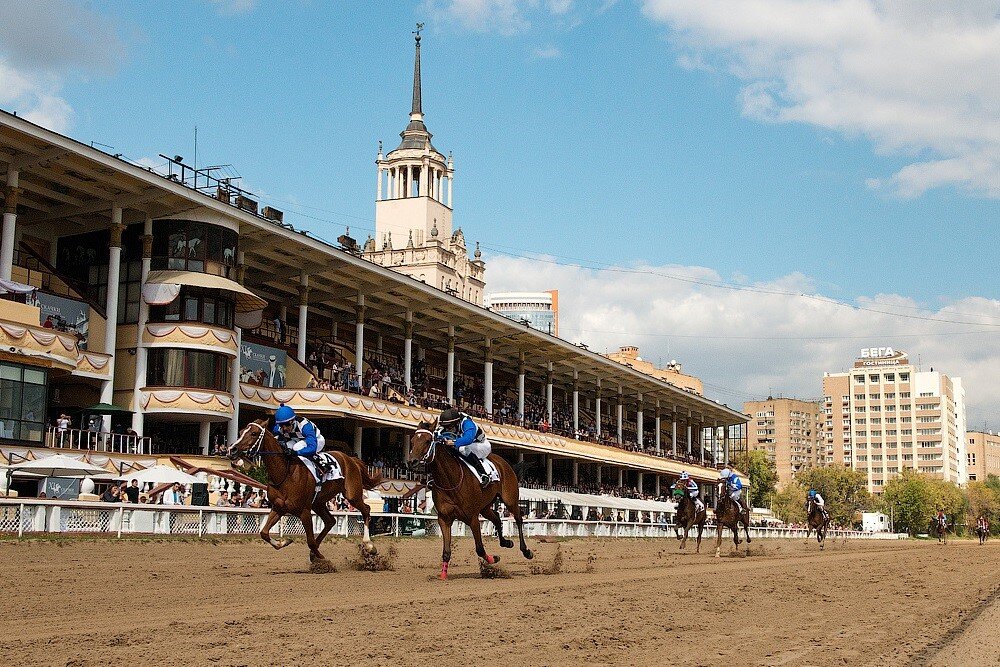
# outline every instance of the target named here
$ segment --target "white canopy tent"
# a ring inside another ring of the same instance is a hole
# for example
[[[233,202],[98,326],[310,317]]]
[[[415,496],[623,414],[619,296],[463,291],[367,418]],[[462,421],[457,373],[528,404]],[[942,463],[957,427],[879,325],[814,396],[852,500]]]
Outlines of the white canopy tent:
[[[625,498],[613,496],[536,489],[520,488],[520,500],[530,502],[561,503],[566,506],[601,509],[625,510],[672,514],[675,510],[675,504],[671,502],[665,502]]]
[[[174,483],[189,484],[197,483],[201,481],[199,478],[172,467],[160,464],[157,464],[141,470],[137,470],[117,478],[121,480],[129,483],[133,480],[143,483],[150,482],[154,484]]]
[[[113,474],[101,467],[66,455],[58,454],[8,466],[15,476],[21,473],[26,473],[39,476],[50,477],[88,477],[111,478]]]

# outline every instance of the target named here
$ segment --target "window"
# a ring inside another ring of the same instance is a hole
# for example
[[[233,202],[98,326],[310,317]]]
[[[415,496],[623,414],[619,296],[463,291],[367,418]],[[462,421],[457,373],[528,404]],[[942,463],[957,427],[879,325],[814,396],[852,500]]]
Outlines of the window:
[[[888,373],[884,375],[884,380],[886,383],[890,383],[895,381],[895,374],[892,373]]]
[[[238,236],[236,232],[220,226],[196,221],[178,220],[155,220],[154,225],[152,268],[157,269],[182,270],[195,271],[228,277],[235,264]]]
[[[854,377],[854,381],[859,384],[863,384],[864,382],[864,375],[857,375],[855,376]]]
[[[16,440],[41,443],[43,437],[47,396],[47,370],[22,365],[0,362],[0,439]]]
[[[233,326],[235,304],[231,297],[225,296],[223,291],[183,286],[178,297],[170,303],[162,306],[151,306],[149,318],[151,322],[197,322],[214,325],[229,329]]]
[[[229,361],[225,356],[213,353],[199,351],[155,348],[150,350],[147,377],[147,384],[151,386],[172,387],[186,387],[212,389],[223,391],[229,389]]]
[[[862,401],[865,399],[865,394],[861,393],[863,394],[855,394],[854,396],[855,400]]]
[[[869,381],[873,383],[878,383],[881,377],[877,374],[871,374],[873,375],[869,375]]]
[[[900,382],[909,382],[909,373],[900,373],[899,376]]]

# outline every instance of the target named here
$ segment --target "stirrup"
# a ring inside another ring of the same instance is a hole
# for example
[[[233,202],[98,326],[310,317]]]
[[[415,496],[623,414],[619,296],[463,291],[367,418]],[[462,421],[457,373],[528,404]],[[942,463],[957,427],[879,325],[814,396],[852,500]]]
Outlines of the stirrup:
[[[492,482],[489,475],[483,472],[480,476],[480,480],[481,486],[485,488],[487,486]]]

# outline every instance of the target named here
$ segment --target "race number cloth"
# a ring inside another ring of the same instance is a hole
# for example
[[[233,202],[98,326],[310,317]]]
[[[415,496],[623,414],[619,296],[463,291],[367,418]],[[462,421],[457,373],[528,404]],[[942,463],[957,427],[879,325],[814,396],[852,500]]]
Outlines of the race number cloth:
[[[300,459],[306,466],[316,480],[317,484],[321,484],[325,482],[343,478],[343,474],[337,459],[330,454],[326,453],[321,453],[317,455],[327,463],[329,471],[320,479],[313,461],[305,457],[300,457]]]
[[[491,482],[500,482],[500,475],[496,466],[488,459],[482,459],[481,462]],[[460,458],[460,460],[474,475],[478,476],[478,471],[465,458]]]

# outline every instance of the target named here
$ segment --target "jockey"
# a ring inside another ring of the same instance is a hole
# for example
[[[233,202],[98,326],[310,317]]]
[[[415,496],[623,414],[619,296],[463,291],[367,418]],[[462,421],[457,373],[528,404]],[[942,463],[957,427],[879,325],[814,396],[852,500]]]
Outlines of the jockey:
[[[948,520],[942,509],[939,509],[935,519],[938,525],[947,527],[947,522]]]
[[[439,415],[438,423],[444,434],[444,441],[454,446],[457,452],[467,461],[471,464],[479,475],[481,486],[486,487],[490,482],[490,478],[483,465],[482,460],[488,457],[492,450],[490,444],[481,428],[477,426],[470,416],[450,406]]]
[[[987,532],[989,532],[989,524],[988,520],[985,515],[980,515],[977,521],[977,528],[981,528]]]
[[[317,473],[320,479],[325,475],[328,469],[326,462],[319,455],[325,445],[325,439],[318,428],[307,418],[298,418],[292,408],[282,404],[275,413],[275,426],[273,431],[280,444],[293,453],[303,458],[312,461],[317,469]]]
[[[731,464],[727,464],[720,472],[719,481],[719,489],[720,495],[724,490],[734,502],[745,512],[749,514],[750,510],[742,496],[743,485],[742,481],[732,468]]]
[[[695,504],[696,512],[702,512],[705,508],[704,504],[699,497],[700,493],[700,489],[696,481],[690,478],[689,472],[683,471],[679,478],[671,487],[671,489],[681,489],[686,491]]]
[[[809,510],[809,502],[811,502],[820,510],[824,517],[824,519],[829,519],[829,515],[825,509],[825,501],[819,492],[814,489],[810,489],[808,493],[807,508],[807,513]]]

